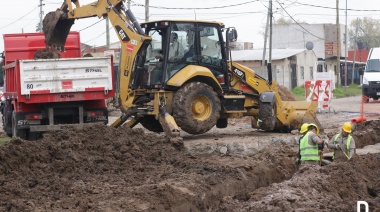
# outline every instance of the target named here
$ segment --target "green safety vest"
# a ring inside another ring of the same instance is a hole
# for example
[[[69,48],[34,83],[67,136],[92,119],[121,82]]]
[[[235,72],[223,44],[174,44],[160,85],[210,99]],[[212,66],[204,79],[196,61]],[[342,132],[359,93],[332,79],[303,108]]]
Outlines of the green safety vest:
[[[346,147],[346,154],[349,155],[350,155],[350,144],[352,136],[350,135],[348,135]],[[336,141],[341,134],[337,134],[334,138],[334,142],[332,143],[336,144]],[[335,153],[333,156],[333,160],[335,157]]]
[[[301,161],[319,161],[320,159],[318,149],[318,144],[312,145],[311,146],[308,142],[310,133],[309,131],[301,140],[300,143],[300,147]]]

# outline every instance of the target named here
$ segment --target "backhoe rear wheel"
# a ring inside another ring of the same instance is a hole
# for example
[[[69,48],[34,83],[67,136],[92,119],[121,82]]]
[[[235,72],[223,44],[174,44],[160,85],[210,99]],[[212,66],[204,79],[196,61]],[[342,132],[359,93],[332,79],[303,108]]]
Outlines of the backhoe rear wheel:
[[[163,132],[163,129],[161,125],[158,120],[156,120],[154,116],[145,116],[139,121],[142,126],[148,130],[154,132],[158,133]]]
[[[260,129],[267,131],[273,131],[275,127],[276,123],[276,107],[275,100],[271,101],[273,102],[260,102],[259,111],[259,125]]]
[[[178,126],[184,131],[191,134],[200,134],[204,133],[208,131],[214,126],[215,126],[220,115],[221,107],[220,99],[218,97],[211,87],[206,84],[199,82],[192,82],[185,85],[181,88],[174,94],[173,105],[173,116]]]

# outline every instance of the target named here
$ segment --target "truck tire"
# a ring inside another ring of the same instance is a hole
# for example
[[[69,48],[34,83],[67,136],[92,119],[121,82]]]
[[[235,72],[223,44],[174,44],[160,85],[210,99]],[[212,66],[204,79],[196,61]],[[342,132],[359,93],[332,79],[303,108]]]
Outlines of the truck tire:
[[[20,129],[18,130],[16,126],[17,126],[16,114],[13,110],[12,115],[12,137],[18,137],[22,139],[26,140],[27,138],[26,130],[24,129],[20,130]]]
[[[275,100],[271,101],[273,102],[260,102],[259,111],[259,125],[260,129],[267,131],[273,131],[275,127],[276,123],[276,107]]]
[[[156,120],[154,116],[143,116],[145,117],[140,120],[140,124],[146,129],[150,131],[158,133],[163,132],[163,129],[161,125],[158,120]]]
[[[220,115],[221,107],[220,99],[218,97],[211,87],[206,84],[199,82],[192,82],[185,85],[181,88],[174,94],[173,103],[173,116],[178,126],[184,131],[191,134],[201,134],[206,132],[216,125],[218,119]]]

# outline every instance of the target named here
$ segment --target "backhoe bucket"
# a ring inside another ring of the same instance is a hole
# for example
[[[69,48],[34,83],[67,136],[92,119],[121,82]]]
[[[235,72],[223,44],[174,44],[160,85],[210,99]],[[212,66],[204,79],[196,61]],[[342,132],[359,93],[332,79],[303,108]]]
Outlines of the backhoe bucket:
[[[292,130],[295,129],[300,129],[301,125],[304,123],[313,123],[317,125],[319,127],[320,131],[324,131],[323,130],[319,121],[316,116],[318,106],[318,102],[292,101],[285,101],[283,102],[284,110],[282,111],[286,111],[287,115],[287,120],[288,128]]]
[[[45,43],[47,47],[51,47],[61,51],[64,51],[64,46],[68,35],[72,25],[73,25],[74,21],[74,19],[67,19],[67,14],[63,11],[60,9],[58,9],[54,12],[50,12],[44,17],[43,24],[43,30],[45,37]]]

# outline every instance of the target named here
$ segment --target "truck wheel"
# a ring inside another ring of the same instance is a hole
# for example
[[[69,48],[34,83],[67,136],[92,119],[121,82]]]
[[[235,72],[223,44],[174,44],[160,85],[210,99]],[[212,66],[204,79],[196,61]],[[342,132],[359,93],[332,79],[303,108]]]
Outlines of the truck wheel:
[[[215,126],[220,115],[221,107],[220,99],[218,97],[211,87],[206,84],[199,82],[192,82],[185,85],[181,88],[174,94],[173,103],[173,116],[179,127],[186,132],[192,134],[200,134],[204,133],[208,131],[214,126]]]
[[[17,129],[16,125],[17,126],[16,114],[13,110],[12,115],[12,137],[18,137],[25,140],[26,138],[26,130],[22,129],[24,130],[17,130]]]
[[[259,125],[260,129],[267,131],[273,131],[275,127],[276,121],[276,108],[275,101],[273,101],[269,103],[267,102],[261,102],[259,108]]]
[[[150,131],[158,133],[161,132],[163,132],[163,129],[161,125],[158,120],[156,120],[154,116],[143,116],[145,117],[140,120],[140,124],[145,128]]]

